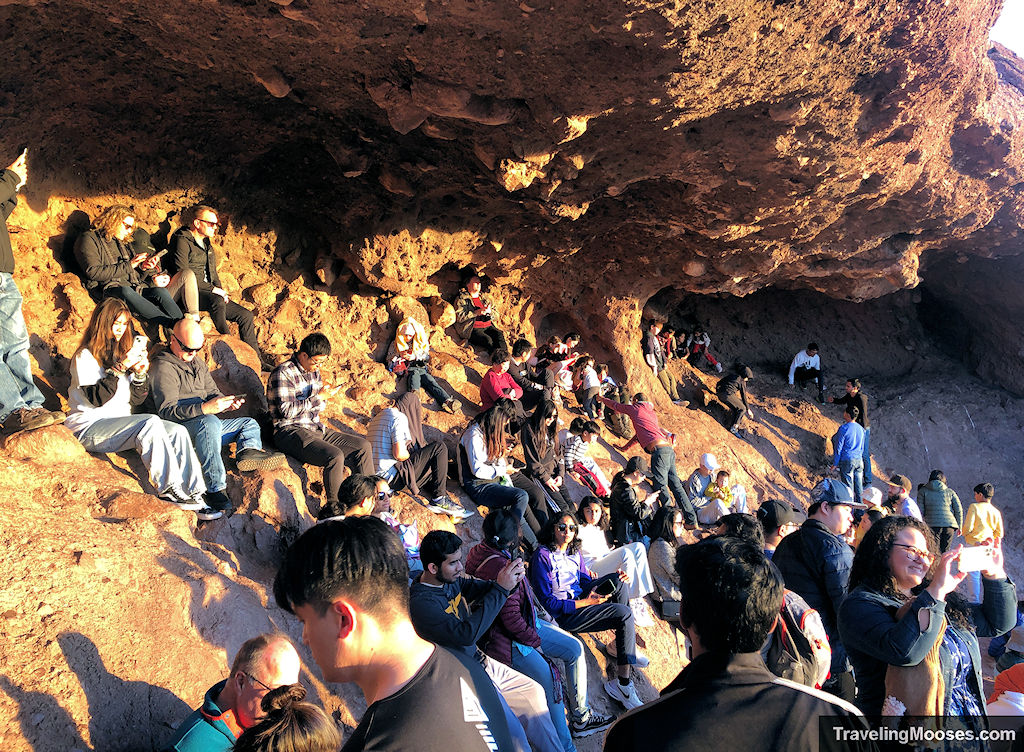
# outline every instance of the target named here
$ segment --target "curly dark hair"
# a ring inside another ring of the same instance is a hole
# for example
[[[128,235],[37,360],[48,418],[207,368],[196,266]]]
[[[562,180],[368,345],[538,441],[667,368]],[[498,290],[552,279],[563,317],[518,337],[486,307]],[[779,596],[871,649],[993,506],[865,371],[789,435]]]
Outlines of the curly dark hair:
[[[548,521],[537,535],[537,538],[540,544],[552,550],[555,548],[554,538],[555,528],[556,524],[568,520],[577,527],[577,532],[569,543],[567,550],[567,554],[574,555],[579,552],[582,544],[578,534],[579,522],[574,514],[568,512],[564,512],[558,515],[552,515]]]
[[[930,528],[920,521],[912,517],[902,516],[888,516],[873,524],[856,550],[849,579],[849,591],[858,586],[863,586],[900,601],[906,601],[910,599],[898,590],[890,567],[889,560],[896,538],[901,531],[907,528],[914,528],[923,535],[927,543],[928,550],[935,558],[926,578],[930,580],[938,555],[938,544]]]

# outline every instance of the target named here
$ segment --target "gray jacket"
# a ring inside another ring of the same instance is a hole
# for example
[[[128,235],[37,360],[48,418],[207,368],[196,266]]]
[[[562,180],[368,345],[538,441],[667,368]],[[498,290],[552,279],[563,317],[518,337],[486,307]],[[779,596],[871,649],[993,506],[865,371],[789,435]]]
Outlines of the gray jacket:
[[[202,416],[202,404],[212,398],[223,396],[213,380],[203,359],[199,355],[190,362],[186,362],[176,356],[167,348],[157,353],[151,361],[150,378],[153,395],[158,415],[163,419],[181,423],[194,418]]]

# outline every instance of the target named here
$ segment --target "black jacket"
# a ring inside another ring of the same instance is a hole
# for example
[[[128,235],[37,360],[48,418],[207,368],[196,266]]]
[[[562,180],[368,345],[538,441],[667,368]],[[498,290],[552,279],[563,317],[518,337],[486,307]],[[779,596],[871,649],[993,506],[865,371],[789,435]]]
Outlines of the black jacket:
[[[870,429],[870,422],[867,411],[867,398],[861,390],[855,395],[844,394],[833,398],[834,404],[848,406],[854,406],[858,408],[859,412],[856,422],[866,429]]]
[[[746,752],[787,752],[791,750],[811,750],[857,752],[876,749],[873,742],[839,741],[836,734],[823,734],[819,745],[819,717],[829,717],[841,728],[866,731],[869,725],[852,705],[824,692],[779,679],[770,673],[757,653],[731,654],[704,653],[695,657],[661,693],[661,698],[623,716],[610,728],[604,744],[604,752],[633,752],[638,749],[656,752],[704,752],[708,750],[742,750]]]
[[[17,174],[11,170],[5,169],[0,177],[0,214],[3,220],[3,224],[0,228],[0,273],[6,273],[13,274],[15,266],[12,246],[9,233],[6,226],[6,221],[14,210],[18,202],[16,185],[21,181]]]
[[[76,258],[85,276],[85,286],[89,291],[103,290],[110,287],[126,286],[136,290],[147,286],[149,274],[138,268],[133,268],[130,263],[134,254],[129,246],[113,238],[103,238],[94,230],[90,230],[79,237],[74,250]]]
[[[217,270],[217,258],[212,243],[208,242],[206,249],[197,242],[192,232],[187,228],[181,228],[172,237],[170,242],[171,258],[168,265],[172,274],[187,268],[191,268],[196,275],[198,290],[208,292],[214,287],[222,287]]]
[[[527,421],[521,429],[521,438],[527,474],[536,479],[545,482],[554,477],[560,477],[563,473],[563,468],[557,443],[557,439],[553,442],[548,442],[543,432],[539,433],[535,431],[531,422]]]
[[[630,484],[619,475],[613,480],[610,490],[610,519],[613,536],[617,545],[624,545],[642,540],[645,534],[645,523],[652,515],[652,507],[640,499],[635,487]]]
[[[720,379],[716,386],[716,394],[721,401],[728,402],[729,398],[738,395],[743,405],[749,410],[749,405],[745,385],[745,379],[739,374],[731,374]]]
[[[846,652],[839,638],[837,616],[840,605],[846,596],[853,557],[852,548],[816,519],[807,519],[799,529],[782,539],[771,559],[783,576],[787,588],[804,598],[808,605],[819,612],[832,649],[832,676],[851,669]]]

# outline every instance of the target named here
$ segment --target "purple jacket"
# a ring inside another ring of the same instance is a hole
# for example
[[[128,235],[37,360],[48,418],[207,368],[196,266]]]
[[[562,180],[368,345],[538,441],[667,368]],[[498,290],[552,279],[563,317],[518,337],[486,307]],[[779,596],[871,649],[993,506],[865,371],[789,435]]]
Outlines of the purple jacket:
[[[511,593],[487,632],[478,644],[486,654],[510,666],[514,649],[513,641],[535,648],[540,648],[541,641],[535,627],[536,612],[527,589],[529,585],[522,580]],[[469,551],[465,566],[467,573],[482,580],[495,581],[499,572],[510,560],[508,553],[493,548],[480,542]]]
[[[530,568],[529,576],[535,592],[542,605],[554,618],[575,612],[576,606],[574,602],[593,580],[586,567],[582,552],[578,552],[572,557],[578,561],[578,567],[574,577],[568,581],[559,581],[552,552],[547,546],[542,546],[534,554]]]

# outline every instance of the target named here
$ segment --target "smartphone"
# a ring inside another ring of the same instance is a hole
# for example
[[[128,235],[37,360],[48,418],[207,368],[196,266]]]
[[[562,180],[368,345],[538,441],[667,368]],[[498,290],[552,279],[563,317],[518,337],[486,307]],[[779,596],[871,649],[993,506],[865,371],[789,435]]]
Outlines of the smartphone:
[[[611,596],[616,591],[616,583],[610,579],[606,579],[593,588],[592,592],[600,596]]]
[[[148,341],[148,337],[144,335],[135,335],[132,347],[139,349],[146,349]]]
[[[164,249],[160,251],[150,256],[149,256],[147,260],[158,260],[166,254],[168,249]]]
[[[962,549],[958,558],[958,569],[961,573],[981,571],[989,568],[992,562],[992,551],[990,547],[986,546],[970,546]]]

